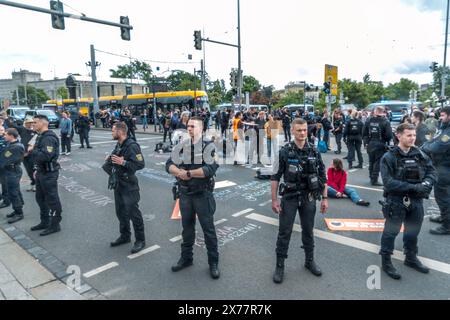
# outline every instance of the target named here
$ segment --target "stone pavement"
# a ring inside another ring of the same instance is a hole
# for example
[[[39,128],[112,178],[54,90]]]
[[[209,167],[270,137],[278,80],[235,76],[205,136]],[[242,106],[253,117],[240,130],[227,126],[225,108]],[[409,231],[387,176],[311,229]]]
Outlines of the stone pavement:
[[[82,300],[86,298],[66,286],[64,283],[57,279],[48,271],[34,258],[11,239],[4,231],[0,230],[0,300]]]

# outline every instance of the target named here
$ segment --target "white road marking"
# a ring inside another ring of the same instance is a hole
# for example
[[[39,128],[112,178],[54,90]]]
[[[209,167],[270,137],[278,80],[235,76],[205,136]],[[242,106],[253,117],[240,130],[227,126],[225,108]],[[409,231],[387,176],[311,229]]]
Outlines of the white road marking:
[[[353,173],[359,170],[357,169],[352,169],[347,172],[352,173]]]
[[[381,192],[385,191],[383,189],[375,188],[371,188],[362,186],[354,185],[347,184],[346,186],[359,189],[362,189]],[[433,197],[428,198],[431,200],[435,200],[435,198]]]
[[[90,271],[83,274],[83,275],[85,278],[89,278],[100,273],[118,266],[119,264],[116,262],[112,262],[110,263],[105,265]]]
[[[245,214],[250,212],[254,210],[255,209],[250,208],[248,209],[246,209],[236,213],[231,216],[236,217],[238,217]]]
[[[261,207],[263,207],[272,202],[271,200],[264,202],[258,205]]]
[[[135,254],[130,255],[129,254],[128,259],[134,259],[143,255],[154,251],[161,248],[159,247],[161,246],[155,245],[151,247],[149,247]]]
[[[319,238],[362,250],[376,254],[379,254],[380,246],[367,242],[320,230],[314,228],[314,235]],[[419,257],[424,264],[431,269],[444,273],[450,274],[450,264],[445,263],[431,259],[423,257]],[[275,226],[280,225],[277,219],[272,218],[262,215],[255,213],[253,213],[245,217],[249,219]],[[405,257],[401,251],[395,250],[393,256],[394,258],[403,261]],[[299,224],[294,224],[294,231],[301,232],[301,228]]]
[[[224,181],[220,181],[215,183],[215,189],[225,188],[228,187],[234,186],[237,184],[231,181],[226,180]]]
[[[182,235],[178,235],[180,236],[177,236],[168,240],[172,242],[173,243],[177,242],[181,240],[182,240]],[[222,219],[220,220],[219,220],[215,222],[214,223],[215,227],[216,226],[229,220],[225,219]]]

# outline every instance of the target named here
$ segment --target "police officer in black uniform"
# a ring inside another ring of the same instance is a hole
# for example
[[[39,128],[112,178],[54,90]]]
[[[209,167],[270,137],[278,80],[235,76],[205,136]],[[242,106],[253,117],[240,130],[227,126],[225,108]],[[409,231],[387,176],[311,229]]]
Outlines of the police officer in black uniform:
[[[203,119],[200,117],[193,117],[189,120],[187,128],[191,139],[183,143],[178,144],[172,153],[172,157],[166,162],[166,171],[176,177],[179,190],[179,199],[183,230],[182,233],[183,240],[181,246],[181,257],[176,265],[172,266],[172,271],[177,272],[193,264],[193,246],[195,242],[195,221],[197,216],[204,232],[205,242],[208,254],[208,261],[210,270],[210,274],[213,279],[218,279],[221,275],[218,267],[219,257],[217,239],[214,223],[214,216],[216,205],[213,195],[214,185],[214,176],[219,166],[216,162],[215,145],[211,142],[207,142],[202,139]]]
[[[284,108],[282,111],[281,118],[283,130],[284,131],[285,141],[283,142],[290,142],[291,140],[291,122],[292,118],[287,108]]]
[[[303,119],[295,119],[292,124],[292,133],[295,139],[280,150],[277,172],[271,177],[272,183],[272,210],[279,215],[279,231],[276,252],[277,257],[276,268],[273,278],[274,283],[282,283],[284,275],[284,260],[288,257],[287,253],[295,219],[298,209],[301,223],[303,248],[305,252],[305,267],[317,276],[321,276],[322,272],[315,262],[313,253],[314,249],[314,239],[313,232],[316,209],[316,200],[322,199],[321,211],[324,215],[328,207],[325,167],[319,153],[312,145],[307,142],[307,122]],[[284,183],[280,185],[281,205],[278,200],[277,194],[280,180],[284,175]]]
[[[371,184],[375,186],[381,186],[378,180],[380,169],[380,161],[387,149],[388,144],[393,138],[392,127],[391,129],[390,123],[385,116],[385,110],[383,106],[377,106],[374,110],[374,116],[367,120],[364,127],[363,134],[364,145],[366,146],[369,157],[369,172]]]
[[[62,208],[58,192],[58,181],[60,166],[58,162],[60,145],[58,136],[52,131],[48,129],[48,118],[44,115],[36,115],[34,118],[34,128],[39,135],[34,146],[28,146],[28,152],[31,152],[35,163],[36,195],[36,200],[40,208],[40,215],[41,223],[31,228],[31,231],[44,230],[40,235],[46,236],[60,231],[60,227]]]
[[[396,133],[399,143],[383,156],[381,162],[381,172],[384,188],[385,201],[381,202],[383,206],[383,214],[386,220],[381,242],[382,269],[392,278],[399,280],[401,276],[393,265],[391,259],[394,249],[395,239],[404,223],[404,234],[403,239],[406,258],[404,264],[422,273],[428,273],[429,269],[420,262],[417,257],[418,251],[418,238],[424,217],[423,199],[428,198],[436,179],[436,172],[429,157],[414,145],[416,137],[415,125],[405,123],[398,127]]]
[[[344,140],[348,147],[348,158],[347,158],[349,165],[349,169],[356,168],[363,169],[363,157],[361,152],[362,140],[362,136],[364,125],[362,121],[356,117],[358,111],[353,111],[351,117],[346,122],[343,134]],[[353,162],[355,159],[355,151],[356,151],[358,158],[359,163],[357,167],[353,167]]]
[[[430,156],[437,171],[438,178],[434,188],[434,193],[436,201],[441,211],[440,215],[430,217],[430,221],[443,224],[442,225],[430,230],[430,233],[437,235],[450,235],[450,107],[448,106],[441,109],[440,116],[441,125],[439,130],[433,139],[425,144],[422,149],[426,153]]]
[[[131,242],[130,219],[132,221],[135,233],[136,241],[131,251],[133,254],[138,252],[145,248],[145,237],[143,217],[138,204],[140,197],[138,181],[135,172],[144,168],[145,164],[143,156],[140,147],[132,138],[128,136],[128,130],[127,125],[123,122],[118,122],[113,125],[112,133],[113,139],[119,141],[111,155],[107,157],[102,169],[110,176],[109,181],[109,188],[114,190],[115,204],[116,214],[120,224],[120,237],[109,245],[114,247]]]
[[[8,143],[7,148],[0,154],[0,167],[4,169],[6,181],[8,188],[8,197],[14,210],[13,212],[7,215],[8,223],[11,224],[21,220],[24,218],[23,213],[23,207],[24,203],[20,189],[20,180],[22,176],[22,170],[21,165],[25,152],[24,146],[18,141],[19,134],[15,128],[8,128],[6,132],[5,138]]]
[[[76,121],[76,125],[77,133],[79,134],[80,138],[80,144],[81,144],[80,148],[84,148],[84,142],[86,142],[86,145],[88,149],[92,149],[92,146],[90,146],[89,139],[90,121],[88,117],[83,115],[80,111],[78,119]]]

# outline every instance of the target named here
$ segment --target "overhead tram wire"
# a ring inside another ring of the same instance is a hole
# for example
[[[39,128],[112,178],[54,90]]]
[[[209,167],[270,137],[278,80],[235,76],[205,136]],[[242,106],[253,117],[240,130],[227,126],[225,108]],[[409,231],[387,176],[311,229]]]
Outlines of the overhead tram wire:
[[[191,61],[187,62],[177,61],[161,61],[155,60],[141,59],[134,57],[132,57],[131,60],[143,61],[146,62],[152,63],[171,64],[196,64],[201,63],[198,61]],[[123,58],[127,59],[131,59],[129,58],[131,57],[120,54],[110,52],[98,49],[95,49],[95,51],[106,54]]]

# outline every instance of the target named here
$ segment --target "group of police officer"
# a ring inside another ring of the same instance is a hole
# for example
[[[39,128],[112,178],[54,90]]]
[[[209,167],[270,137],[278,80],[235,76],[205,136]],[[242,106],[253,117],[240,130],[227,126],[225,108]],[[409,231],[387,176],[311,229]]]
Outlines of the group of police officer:
[[[5,137],[7,145],[0,155],[0,168],[2,176],[4,177],[5,183],[2,187],[6,189],[6,193],[4,197],[12,204],[14,211],[7,215],[8,223],[12,224],[21,220],[24,218],[23,207],[24,203],[20,188],[20,182],[22,175],[22,170],[21,165],[23,161],[27,171],[32,178],[32,185],[35,184],[36,200],[40,209],[40,223],[30,229],[33,231],[37,231],[41,230],[40,236],[46,236],[60,231],[60,227],[62,208],[59,197],[57,180],[58,180],[60,166],[58,162],[59,152],[59,139],[57,135],[48,128],[49,121],[45,115],[36,115],[32,121],[28,121],[24,126],[19,126],[9,121]],[[3,209],[9,205],[2,205]],[[33,138],[36,133],[37,135],[36,139]],[[2,203],[5,204],[5,198]]]

